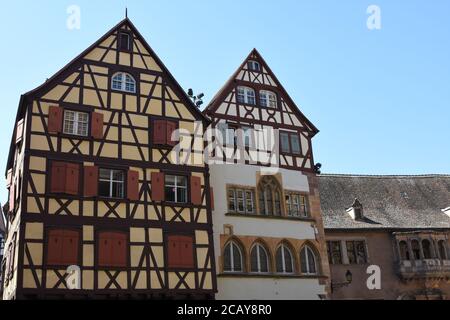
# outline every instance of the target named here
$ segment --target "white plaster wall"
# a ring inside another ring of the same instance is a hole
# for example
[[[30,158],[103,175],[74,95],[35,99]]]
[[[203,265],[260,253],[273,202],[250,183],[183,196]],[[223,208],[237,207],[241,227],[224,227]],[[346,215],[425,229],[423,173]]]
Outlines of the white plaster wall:
[[[319,300],[319,294],[325,294],[324,286],[318,284],[317,279],[300,279],[260,278],[218,278],[218,292],[215,299],[222,300]]]

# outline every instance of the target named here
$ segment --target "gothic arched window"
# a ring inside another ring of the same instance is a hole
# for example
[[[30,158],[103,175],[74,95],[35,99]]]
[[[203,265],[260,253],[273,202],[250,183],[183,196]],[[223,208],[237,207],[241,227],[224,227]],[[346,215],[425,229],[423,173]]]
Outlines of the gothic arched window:
[[[278,183],[274,177],[270,176],[264,176],[261,180],[258,186],[259,200],[259,206],[260,214],[265,215],[270,215],[281,216],[281,189]]]

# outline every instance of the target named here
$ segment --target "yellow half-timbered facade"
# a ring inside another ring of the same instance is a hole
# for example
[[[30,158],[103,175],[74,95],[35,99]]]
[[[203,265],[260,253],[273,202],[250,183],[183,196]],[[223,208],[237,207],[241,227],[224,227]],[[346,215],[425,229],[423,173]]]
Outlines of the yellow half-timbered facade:
[[[131,22],[126,18],[40,87],[23,95],[20,100],[16,128],[12,138],[6,175],[10,201],[7,207],[8,233],[5,245],[3,299],[19,299],[72,297],[213,298],[216,290],[212,229],[211,202],[208,167],[200,160],[203,149],[202,133],[208,123]],[[179,146],[185,143],[192,147],[189,152]]]

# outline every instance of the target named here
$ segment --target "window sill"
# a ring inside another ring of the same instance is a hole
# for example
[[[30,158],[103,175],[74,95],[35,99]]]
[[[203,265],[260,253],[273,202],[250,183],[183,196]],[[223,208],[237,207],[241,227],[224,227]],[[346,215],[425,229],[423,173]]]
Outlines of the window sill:
[[[261,219],[267,219],[282,220],[303,221],[314,222],[315,220],[314,218],[308,217],[301,217],[281,216],[273,216],[265,215],[236,213],[234,212],[229,212],[224,215],[228,216],[243,217]]]

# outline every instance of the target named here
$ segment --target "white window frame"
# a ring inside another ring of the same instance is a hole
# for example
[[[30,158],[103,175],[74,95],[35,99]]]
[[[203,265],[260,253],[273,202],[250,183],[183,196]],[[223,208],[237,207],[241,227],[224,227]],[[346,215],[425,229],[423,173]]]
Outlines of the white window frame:
[[[71,135],[84,136],[84,137],[88,136],[89,128],[89,113],[85,112],[81,112],[72,110],[64,110],[64,114],[63,133]],[[69,126],[67,123],[69,123],[71,122],[73,123],[72,127],[72,131],[70,131]],[[82,114],[84,117],[85,115],[86,119],[85,121],[79,118]],[[69,119],[68,117],[69,115],[73,115],[73,119]],[[85,124],[85,128],[81,127]],[[80,133],[79,130],[83,130]]]
[[[254,190],[250,189],[235,187],[229,187],[227,190],[227,201],[228,211],[233,212],[241,214],[254,214],[255,212],[255,203]],[[242,191],[243,199],[242,197],[243,203],[243,209],[245,210],[239,210],[239,200],[238,193]],[[234,204],[235,210],[231,210],[229,206],[230,201],[230,197],[229,192],[231,191],[233,195],[233,199],[232,199]],[[248,194],[250,194],[250,198],[252,206],[252,211],[248,211],[247,208]]]
[[[267,108],[276,109],[278,106],[276,93],[273,92],[268,90],[261,90],[259,91],[260,99],[260,105],[263,107]],[[263,102],[264,100],[264,104]]]
[[[251,105],[256,105],[256,94],[255,90],[249,87],[243,86],[238,86],[237,89],[237,102],[239,103],[243,103]],[[253,100],[253,102],[250,102],[250,98],[254,99]]]
[[[111,85],[112,90],[125,92],[130,93],[136,93],[136,81],[133,76],[127,73],[123,72],[117,72],[112,76]],[[128,86],[132,86],[132,90],[128,89],[127,85]],[[117,86],[116,83],[120,83],[120,86]],[[115,79],[115,78],[120,76],[120,79]]]
[[[166,179],[165,180],[164,187],[174,187],[175,199],[173,202],[178,203],[187,203],[188,201],[187,183],[188,184],[187,178],[186,176],[176,175],[167,175],[166,178],[167,176],[171,176],[175,177],[173,185],[168,183]],[[184,190],[185,197],[186,201],[182,202],[183,201],[178,201],[178,189],[180,189]],[[178,184],[178,179],[180,178],[184,178],[186,182],[186,184],[185,186],[181,185]]]
[[[263,274],[267,274],[270,273],[270,259],[266,249],[265,250],[264,246],[258,243],[259,244],[255,244],[250,251],[250,259],[251,257],[251,253],[256,247],[257,253],[257,271],[250,271],[253,273]],[[260,251],[260,250],[262,249],[267,259],[267,272],[265,272],[261,271]]]
[[[231,270],[224,270],[225,273],[239,273],[243,272],[243,259],[242,252],[240,248],[234,241],[231,241],[226,245],[225,250],[227,249],[227,246],[230,246],[230,262]],[[239,253],[240,260],[241,270],[235,270],[234,259],[234,250],[237,249]]]
[[[295,271],[294,266],[294,262],[292,253],[290,249],[285,244],[281,244],[283,245],[279,246],[278,250],[281,250],[282,258],[282,271],[277,273],[288,274],[293,274]],[[285,251],[287,251],[290,256],[291,260],[291,267],[292,271],[287,273],[286,268]]]
[[[125,173],[123,170],[119,170],[106,168],[100,168],[100,172],[102,170],[108,170],[109,172],[109,178],[107,179],[103,179],[101,178],[101,174],[99,174],[99,181],[104,182],[108,182],[109,184],[109,198],[124,198],[125,196]],[[113,185],[114,183],[118,183],[122,185],[121,191],[121,195],[119,196],[113,196]],[[123,180],[114,180],[114,172],[122,172],[122,174]]]
[[[303,270],[301,270],[302,274],[311,275],[316,275],[318,274],[317,257],[313,250],[307,245],[305,245],[302,249],[302,251],[305,250],[305,259],[307,272],[303,272]],[[312,254],[312,255],[314,258],[315,272],[311,272],[309,264],[309,257],[308,252],[309,250]]]
[[[248,60],[248,62],[247,66],[250,71],[260,72],[261,70],[261,65],[258,61],[252,60]],[[257,68],[255,67],[256,65],[257,67]]]

